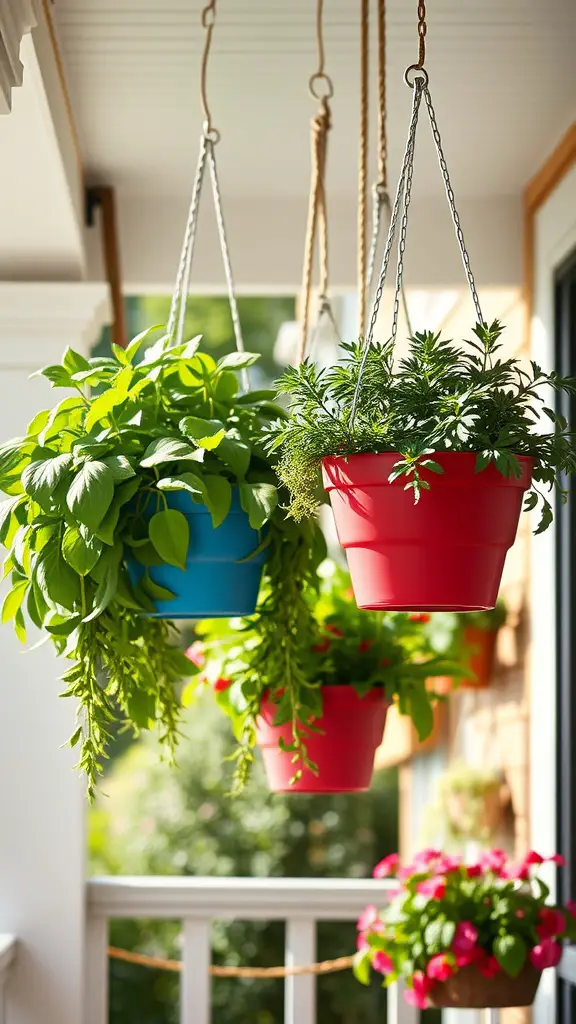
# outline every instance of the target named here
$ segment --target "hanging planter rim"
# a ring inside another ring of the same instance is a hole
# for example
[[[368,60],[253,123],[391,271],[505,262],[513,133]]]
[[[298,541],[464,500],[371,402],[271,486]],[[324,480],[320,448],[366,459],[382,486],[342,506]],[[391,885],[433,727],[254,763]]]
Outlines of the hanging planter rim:
[[[531,456],[517,455],[522,471],[521,477],[503,476],[492,462],[483,470],[476,472],[475,465],[478,452],[434,452],[424,457],[436,461],[445,471],[440,474],[422,468],[418,471],[424,479],[431,483],[431,490],[440,487],[461,486],[462,480],[466,479],[467,485],[482,487],[487,483],[493,486],[529,488],[535,459]],[[402,461],[402,453],[385,451],[357,453],[324,457],[322,461],[323,482],[326,489],[344,489],[358,486],[387,484],[404,488],[406,479],[402,476],[391,482],[387,478],[397,462]],[[375,473],[376,466],[385,467],[383,473]]]
[[[500,1009],[532,1006],[542,975],[530,962],[526,962],[519,974],[515,978],[503,971],[491,978],[486,978],[475,965],[464,966],[445,982],[436,982],[430,995],[431,1006],[442,1008],[467,1009]]]

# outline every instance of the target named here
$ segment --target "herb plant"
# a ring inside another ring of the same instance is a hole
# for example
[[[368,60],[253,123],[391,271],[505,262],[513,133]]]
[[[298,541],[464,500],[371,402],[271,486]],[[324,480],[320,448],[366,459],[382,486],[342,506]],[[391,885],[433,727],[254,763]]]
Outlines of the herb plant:
[[[399,887],[389,906],[380,913],[375,905],[367,907],[358,922],[358,951],[355,964],[356,977],[365,984],[369,983],[371,966],[385,977],[384,985],[390,985],[402,977],[407,983],[406,998],[409,1003],[425,1010],[433,999],[436,984],[446,981],[464,967],[474,966],[482,977],[491,978],[502,972],[516,978],[527,963],[539,970],[557,966],[562,955],[562,939],[576,940],[576,903],[569,902],[565,908],[548,904],[549,889],[534,871],[547,860],[562,864],[561,856],[546,858],[531,850],[520,864],[512,865],[501,850],[488,850],[477,863],[465,865],[459,857],[446,856],[433,848],[419,853],[411,865],[401,868],[396,853],[386,858],[373,870],[376,878],[397,878]]]
[[[299,778],[303,765],[316,768],[308,759],[306,744],[309,718],[321,717],[323,686],[353,686],[361,696],[374,687],[383,688],[388,699],[397,703],[400,712],[411,717],[422,740],[432,732],[435,694],[428,689],[426,680],[435,675],[447,673],[460,674],[458,664],[438,654],[428,640],[424,628],[428,615],[401,613],[382,614],[359,611],[354,602],[348,575],[328,561],[318,566],[318,560],[324,553],[324,546],[313,546],[309,540],[300,547],[305,566],[306,588],[298,593],[291,582],[290,565],[281,565],[254,620],[233,620],[231,632],[228,624],[210,623],[200,628],[207,657],[204,676],[214,685],[217,701],[232,721],[239,742],[238,757],[244,783],[256,738],[256,724],[264,698],[270,695],[277,708],[274,725],[292,723],[295,778]],[[301,658],[296,667],[290,663],[290,650],[282,651],[274,627],[281,608],[291,630],[298,631],[307,646],[301,645]],[[267,572],[274,573],[273,560],[268,561]],[[291,550],[286,546],[286,554],[292,558]]]
[[[442,467],[432,458],[435,452],[476,452],[476,469],[479,473],[493,463],[505,477],[522,475],[517,456],[529,456],[534,460],[533,483],[525,498],[525,509],[540,507],[539,533],[552,522],[552,506],[543,490],[555,488],[564,501],[567,495],[560,476],[576,472],[576,460],[571,431],[564,417],[544,404],[541,390],[576,392],[576,379],[545,372],[532,360],[528,370],[517,359],[500,357],[502,327],[498,321],[474,327],[474,337],[463,349],[429,331],[413,335],[408,354],[395,365],[392,342],[371,345],[361,379],[355,417],[352,413],[364,350],[363,342],[344,345],[343,361],[330,369],[317,369],[311,361],[287,370],[277,386],[291,398],[290,418],[275,423],[271,447],[280,451],[280,476],[292,494],[291,513],[297,519],[313,514],[323,497],[320,475],[321,460],[328,456],[345,456],[365,452],[397,452],[400,456],[389,479],[405,478],[407,488],[413,489],[415,502],[433,485],[420,472],[442,473]],[[550,432],[541,432],[539,424],[541,410],[554,426]]]
[[[178,648],[173,624],[145,617],[156,601],[174,596],[152,581],[148,567],[166,563],[184,568],[190,533],[185,515],[168,507],[166,494],[182,490],[209,509],[215,528],[227,517],[234,487],[255,531],[271,524],[262,541],[278,559],[276,539],[282,536],[284,516],[278,507],[277,480],[263,445],[265,426],[281,412],[268,391],[240,393],[238,371],[254,362],[258,356],[231,354],[217,361],[198,351],[198,338],[174,349],[164,335],[145,351],[141,363],[136,361],[149,330],[133,340],[126,350],[114,346],[111,357],[88,359],[68,348],[61,363],[39,371],[55,386],[72,392],[53,409],[39,412],[25,434],[0,448],[0,489],[9,495],[0,507],[0,540],[8,550],[3,573],[12,581],[2,609],[3,622],[12,620],[22,642],[26,637],[26,620],[47,631],[58,652],[71,663],[64,675],[65,695],[75,698],[82,712],[70,744],[82,747],[79,765],[86,773],[90,793],[101,768],[112,722],[119,716],[138,730],[157,721],[171,750],[177,735],[178,704],[175,686],[197,670]],[[143,566],[142,579],[135,585],[125,567],[127,552]]]

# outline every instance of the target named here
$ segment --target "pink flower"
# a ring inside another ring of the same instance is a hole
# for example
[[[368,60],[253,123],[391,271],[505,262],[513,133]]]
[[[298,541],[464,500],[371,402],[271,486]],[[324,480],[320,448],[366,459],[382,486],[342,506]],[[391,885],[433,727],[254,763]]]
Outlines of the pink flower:
[[[204,665],[205,661],[204,647],[202,643],[198,641],[196,641],[187,649],[185,653],[188,658],[196,667],[200,668]]]
[[[541,971],[551,967],[554,968],[559,964],[562,956],[562,946],[548,937],[529,951],[529,957],[531,962],[536,969]]]
[[[373,877],[376,879],[380,879],[395,876],[399,866],[399,856],[396,852],[387,856],[376,865],[373,871]]]
[[[520,919],[524,919],[526,915],[525,916],[525,911],[521,909],[520,909],[515,912],[515,914],[516,918]]]
[[[475,959],[478,969],[483,976],[489,979],[493,978],[501,969],[500,965],[495,957],[486,953],[483,951],[478,951],[482,954]]]
[[[454,954],[458,957],[468,955],[475,949],[478,938],[478,931],[472,922],[467,921],[457,923],[451,949]]]
[[[540,910],[539,917],[539,922],[536,927],[536,931],[541,941],[548,939],[554,938],[564,933],[566,926],[566,920],[564,915],[561,911],[548,907],[544,907]]]
[[[444,898],[446,891],[446,879],[441,876],[437,876],[418,883],[417,888],[417,892],[429,899],[440,900]]]
[[[518,865],[510,865],[502,871],[502,877],[503,877],[509,880],[528,881],[530,877],[529,865],[523,862]]]
[[[362,952],[370,948],[366,936],[366,932],[359,932],[357,936],[357,950]]]
[[[363,653],[367,652],[373,645],[373,640],[366,639],[361,641],[358,645],[358,652]]]
[[[214,691],[219,692],[224,692],[230,687],[232,683],[232,679],[223,678],[221,677],[216,680],[213,687]]]
[[[391,974],[394,970],[394,964],[390,957],[382,951],[378,950],[375,953],[372,960],[372,965],[375,970],[384,975]]]
[[[524,863],[530,866],[535,865],[539,865],[544,863],[544,858],[534,850],[530,850],[524,858]]]
[[[576,918],[576,901],[571,900],[566,902],[566,910],[571,917]]]
[[[497,848],[486,852],[480,857],[480,863],[484,869],[492,872],[498,875],[502,872],[506,864],[507,858],[503,850]]]
[[[417,872],[429,867],[432,863],[438,860],[442,857],[442,852],[433,848],[427,848],[415,855],[414,864],[414,870]]]
[[[461,857],[457,856],[443,856],[435,866],[435,870],[440,874],[446,874],[459,871],[461,866]]]
[[[481,864],[477,863],[476,864],[468,865],[466,868],[467,874],[469,878],[473,878],[482,876],[484,870]]]
[[[428,1005],[428,996],[433,986],[434,982],[421,971],[416,971],[412,977],[412,987],[405,990],[404,994],[405,1000],[408,1004],[420,1009],[426,1009]]]
[[[325,628],[329,632],[334,636],[339,638],[343,638],[344,634],[341,629],[334,625],[327,624]]]
[[[446,954],[440,954],[431,958],[427,966],[427,974],[429,978],[439,982],[444,982],[453,975],[454,969],[450,960]]]
[[[566,860],[562,855],[556,854],[546,859],[547,861],[555,864],[560,867],[566,867]]]
[[[370,903],[365,909],[360,916],[357,923],[357,930],[362,932],[371,929],[378,920],[378,910],[376,906]]]

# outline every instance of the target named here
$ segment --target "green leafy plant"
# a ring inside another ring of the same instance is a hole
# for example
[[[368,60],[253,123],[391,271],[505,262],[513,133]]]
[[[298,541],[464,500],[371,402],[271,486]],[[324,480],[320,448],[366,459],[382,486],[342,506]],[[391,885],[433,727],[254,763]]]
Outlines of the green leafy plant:
[[[271,458],[264,451],[264,432],[271,419],[281,414],[269,391],[241,393],[237,373],[259,357],[234,353],[218,360],[198,351],[199,337],[175,349],[164,335],[138,357],[153,328],[136,337],[125,350],[113,345],[112,356],[88,359],[68,348],[61,363],[39,370],[55,387],[73,391],[54,408],[38,413],[23,436],[0,447],[0,489],[9,495],[0,507],[0,540],[8,550],[3,573],[12,583],[2,608],[2,621],[12,620],[19,639],[26,640],[26,619],[47,632],[58,652],[72,663],[64,675],[65,695],[75,697],[82,711],[71,745],[81,744],[80,766],[87,774],[90,794],[103,761],[111,723],[119,716],[138,730],[158,720],[169,747],[173,749],[177,733],[178,704],[175,685],[197,670],[178,648],[173,625],[146,617],[156,601],[174,596],[152,580],[149,567],[166,563],[184,568],[189,541],[188,523],[183,513],[168,507],[167,493],[181,490],[209,508],[215,528],[228,516],[234,487],[254,529],[262,532],[262,546],[270,545],[272,558],[278,558],[275,543],[282,535],[284,515],[278,506],[278,489]],[[127,552],[142,566],[142,578],[136,584],[125,566]]]
[[[460,348],[429,331],[413,335],[408,355],[395,364],[392,342],[370,346],[361,380],[355,418],[352,413],[363,356],[363,342],[344,345],[344,361],[331,368],[319,371],[310,360],[286,371],[278,386],[281,392],[291,396],[290,418],[277,422],[272,432],[271,447],[280,451],[280,476],[292,493],[291,514],[298,520],[313,513],[323,498],[319,467],[323,458],[365,452],[398,452],[400,456],[389,479],[404,478],[416,501],[433,485],[421,473],[422,468],[438,474],[443,470],[433,457],[435,452],[476,452],[476,469],[479,473],[493,463],[505,477],[522,475],[517,456],[530,456],[534,461],[532,488],[526,493],[525,509],[541,508],[539,533],[552,522],[552,507],[543,490],[555,488],[564,501],[567,495],[560,475],[576,473],[576,455],[566,418],[544,404],[542,390],[576,392],[576,380],[543,371],[533,360],[528,370],[516,358],[503,359],[499,354],[502,328],[497,320],[491,325],[477,325],[466,348]],[[539,430],[540,411],[554,424],[551,433]]]
[[[367,906],[358,923],[358,949],[354,971],[360,981],[368,984],[371,966],[385,977],[384,985],[390,985],[402,977],[407,983],[405,997],[410,1004],[424,1010],[434,998],[435,985],[446,981],[465,967],[475,967],[480,977],[492,978],[502,972],[516,978],[527,963],[538,971],[557,966],[562,955],[561,940],[576,939],[576,904],[569,902],[565,908],[548,904],[549,889],[533,870],[548,860],[562,865],[563,859],[557,855],[546,859],[531,849],[519,865],[510,864],[502,850],[488,850],[477,863],[465,865],[459,857],[446,856],[438,850],[428,849],[418,854],[411,865],[401,868],[396,853],[386,858],[373,870],[376,878],[396,877],[400,885],[389,906],[380,914],[375,906]]]
[[[328,560],[318,565],[325,552],[324,546],[303,538],[300,554],[304,565],[293,565],[299,578],[307,581],[304,590],[295,587],[289,565],[278,559],[277,567],[272,559],[268,561],[269,585],[267,594],[254,620],[237,620],[229,624],[209,623],[199,627],[204,644],[200,655],[205,677],[213,684],[218,703],[231,718],[238,741],[239,782],[244,783],[256,738],[256,724],[264,698],[270,695],[277,708],[274,725],[292,722],[292,745],[288,748],[294,753],[295,779],[299,778],[303,765],[316,769],[308,758],[306,742],[310,732],[310,719],[318,719],[322,713],[322,687],[351,684],[361,696],[374,687],[381,687],[402,713],[411,717],[422,740],[433,730],[433,704],[437,696],[425,685],[431,676],[448,673],[460,674],[460,666],[435,652],[423,628],[430,617],[424,614],[392,613],[382,614],[359,611],[353,599],[349,576]],[[282,649],[276,624],[280,615],[285,617],[284,636],[296,632],[301,639],[299,662],[293,663],[290,647]],[[286,546],[285,555],[293,560],[293,548]]]

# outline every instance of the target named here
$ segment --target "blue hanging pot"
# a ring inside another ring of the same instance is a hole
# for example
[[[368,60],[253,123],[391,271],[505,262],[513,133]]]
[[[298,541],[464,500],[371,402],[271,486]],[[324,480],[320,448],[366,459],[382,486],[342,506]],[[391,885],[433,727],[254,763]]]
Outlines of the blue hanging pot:
[[[243,617],[254,613],[267,551],[263,550],[250,557],[262,544],[262,534],[250,526],[248,516],[241,507],[237,490],[233,489],[230,513],[218,527],[213,528],[211,515],[205,505],[196,503],[186,491],[164,493],[169,507],[185,514],[189,526],[190,537],[185,570],[169,564],[148,567],[148,572],[153,583],[172,592],[175,596],[171,599],[155,601],[156,611],[147,613],[152,617],[163,619],[191,619]],[[145,568],[130,554],[125,561],[133,584],[138,583],[144,576]]]

